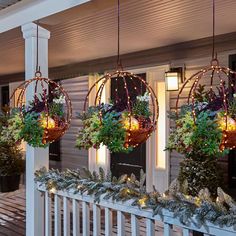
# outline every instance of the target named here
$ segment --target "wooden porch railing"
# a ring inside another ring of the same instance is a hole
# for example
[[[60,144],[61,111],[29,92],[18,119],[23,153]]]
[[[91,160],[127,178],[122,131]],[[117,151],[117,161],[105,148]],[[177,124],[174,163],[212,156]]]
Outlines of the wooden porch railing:
[[[142,209],[131,205],[131,202],[113,202],[110,200],[104,200],[102,197],[100,203],[94,203],[94,198],[85,194],[83,195],[60,191],[54,192],[51,197],[49,192],[43,187],[38,185],[38,190],[41,191],[44,197],[45,207],[45,213],[44,217],[45,221],[44,226],[46,236],[54,235],[57,236],[68,236],[70,235],[77,236],[81,235],[88,236],[92,235],[97,236],[103,235],[107,236],[116,235],[122,236],[129,235],[136,236],[145,235],[149,236],[160,235],[168,236],[175,235],[173,231],[176,227],[179,229],[176,235],[191,236],[193,230],[204,233],[204,235],[231,236],[236,236],[236,231],[231,227],[219,228],[221,227],[208,223],[200,228],[196,228],[194,222],[187,226],[181,223],[178,218],[174,218],[172,213],[168,211],[163,211],[163,218],[158,215],[153,216],[153,214],[150,210]],[[155,227],[158,224],[164,230],[158,234]],[[128,218],[129,229],[127,229],[127,220]]]

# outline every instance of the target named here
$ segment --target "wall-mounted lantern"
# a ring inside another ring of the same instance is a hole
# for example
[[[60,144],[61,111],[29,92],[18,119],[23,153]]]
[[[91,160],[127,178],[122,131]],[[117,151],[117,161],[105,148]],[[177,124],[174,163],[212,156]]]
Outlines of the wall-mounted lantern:
[[[183,82],[183,68],[181,67],[177,67],[179,68],[171,68],[170,71],[166,72],[165,74],[166,90],[169,91],[175,91],[179,90],[179,82]]]

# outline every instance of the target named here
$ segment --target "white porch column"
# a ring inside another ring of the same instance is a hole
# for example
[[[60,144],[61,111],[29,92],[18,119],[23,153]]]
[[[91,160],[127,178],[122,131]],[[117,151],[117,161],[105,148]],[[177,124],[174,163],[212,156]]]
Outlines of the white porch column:
[[[34,175],[35,171],[43,167],[49,168],[49,151],[47,147],[46,149],[40,148],[33,148],[27,144],[26,153],[26,236],[40,236],[44,235],[43,219],[44,213],[44,204],[43,199],[40,194],[36,189],[34,181]],[[37,42],[36,38],[37,34],[37,25],[33,23],[27,24],[22,26],[23,36],[25,40],[25,79],[27,80],[33,78],[35,73],[36,59],[36,48]],[[43,77],[48,77],[48,40],[50,37],[50,32],[47,30],[39,27],[39,63]],[[27,91],[26,100],[32,99],[34,92],[32,85]]]

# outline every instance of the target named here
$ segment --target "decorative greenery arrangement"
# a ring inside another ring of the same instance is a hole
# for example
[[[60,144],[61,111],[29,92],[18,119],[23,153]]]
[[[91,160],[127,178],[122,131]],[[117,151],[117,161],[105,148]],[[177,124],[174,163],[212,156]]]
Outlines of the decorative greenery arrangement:
[[[216,195],[217,191],[217,187],[222,185],[222,178],[219,167],[217,163],[218,158],[227,154],[228,150],[221,150],[220,147],[222,140],[222,128],[219,120],[219,116],[222,112],[222,101],[221,97],[222,93],[220,89],[216,95],[212,90],[210,93],[205,91],[204,86],[199,85],[199,87],[195,93],[195,124],[194,122],[194,118],[192,114],[192,109],[191,105],[185,105],[181,107],[180,113],[177,118],[176,114],[171,113],[170,118],[175,120],[176,126],[171,132],[167,146],[167,150],[173,151],[174,150],[184,155],[185,157],[180,166],[180,170],[178,179],[182,185],[186,180],[188,184],[187,194],[197,196],[200,190],[205,187],[211,190],[212,195]]]
[[[21,120],[17,113],[10,114],[7,110],[7,112],[3,112],[0,116],[0,176],[6,176],[19,175],[24,172],[25,168],[25,161],[23,158],[21,150],[19,146],[20,144],[20,138]]]
[[[146,93],[142,96],[141,95],[137,96],[136,102],[134,103],[133,108],[132,110],[134,115],[137,117],[141,116],[145,118],[149,118],[151,115],[150,108],[149,110],[149,105],[150,97],[148,92],[144,92]]]
[[[193,222],[198,228],[208,222],[212,223],[221,227],[225,226],[229,227],[233,226],[236,231],[236,204],[230,196],[223,192],[221,188],[217,188],[217,198],[212,197],[208,189],[203,189],[199,191],[198,195],[194,197],[184,194],[180,188],[181,184],[177,181],[174,181],[170,186],[169,190],[162,194],[161,194],[154,188],[153,192],[147,193],[144,186],[145,180],[145,174],[141,170],[140,179],[140,183],[133,174],[129,177],[125,174],[118,179],[110,174],[105,175],[103,169],[99,169],[99,174],[95,172],[91,173],[89,170],[84,170],[83,178],[79,170],[68,170],[61,172],[54,170],[47,171],[43,168],[35,173],[35,181],[46,188],[50,193],[54,193],[59,190],[74,192],[74,194],[85,194],[93,196],[95,202],[99,202],[102,196],[104,200],[110,199],[113,201],[122,201],[133,200],[132,205],[153,210],[153,215],[158,215],[163,216],[163,210],[168,210],[174,214],[174,217],[178,218],[183,224],[187,225]],[[181,186],[183,187],[187,188],[186,184]]]
[[[83,120],[83,129],[80,130],[76,141],[76,147],[80,149],[83,148],[88,149],[92,147],[98,149],[101,144],[106,145],[111,152],[127,152],[131,150],[124,147],[125,134],[125,130],[122,126],[121,113],[114,111],[111,104],[101,104],[101,107],[90,107],[87,113],[79,114],[79,118]],[[100,109],[102,113],[102,122],[99,114]]]
[[[228,113],[229,117],[232,117],[235,121],[236,119],[236,94],[234,94],[233,99],[229,104]]]
[[[79,119],[81,119],[83,123],[83,128],[79,131],[76,142],[76,147],[80,149],[84,148],[88,149],[92,147],[94,148],[98,148],[102,145],[106,145],[108,149],[112,152],[129,152],[133,150],[133,146],[127,145],[131,137],[129,133],[140,129],[144,129],[145,123],[149,124],[150,120],[149,118],[151,114],[149,107],[149,101],[150,97],[148,93],[146,93],[142,96],[138,96],[132,106],[133,113],[130,118],[128,110],[123,108],[121,104],[102,104],[99,106],[95,106],[89,107],[87,111],[82,114],[79,114]]]
[[[119,112],[114,111],[112,111],[105,114],[104,113],[102,124],[100,131],[98,135],[98,138],[102,144],[107,146],[108,149],[112,152],[128,152],[133,149],[131,148],[125,148],[124,145],[124,141],[126,137],[126,131],[124,127],[123,126],[121,117]]]
[[[196,120],[196,125],[193,133],[191,138],[193,145],[194,143],[193,148],[192,153],[193,151],[194,156],[204,157],[208,156],[211,157],[215,156],[216,157],[220,157],[224,156],[227,152],[228,151],[221,151],[220,149],[220,145],[222,138],[222,132],[220,128],[219,129],[219,125],[215,119],[211,117],[211,113],[208,111],[203,111],[201,112],[200,112]]]
[[[48,145],[42,143],[43,133],[44,135],[44,129],[40,124],[39,120],[41,115],[35,112],[30,112],[32,113],[25,113],[24,116],[21,132],[20,130],[20,136],[29,144],[34,147],[45,147]]]
[[[76,147],[80,149],[83,148],[88,149],[92,147],[95,148],[99,148],[100,142],[98,139],[98,136],[100,128],[100,121],[98,111],[97,111],[91,107],[90,107],[87,113],[84,113],[83,116],[79,117],[82,120],[83,124],[83,129],[79,131],[76,141]]]
[[[194,122],[190,111],[189,111],[184,114],[181,114],[177,120],[176,121],[176,128],[172,130],[169,136],[169,140],[167,145],[167,149],[171,151],[175,150],[180,153],[188,155],[189,152],[190,154],[193,148],[193,145],[191,137],[192,137],[193,129],[195,129]]]
[[[33,100],[29,102],[28,106],[22,108],[20,115],[22,119],[22,124],[20,133],[20,137],[30,145],[34,147],[44,147],[48,146],[48,143],[53,141],[61,136],[61,132],[64,132],[65,124],[65,111],[64,107],[65,101],[65,96],[60,94],[60,92],[57,88],[48,95],[46,94],[46,90],[42,93],[34,96]],[[57,134],[53,133],[59,133]]]

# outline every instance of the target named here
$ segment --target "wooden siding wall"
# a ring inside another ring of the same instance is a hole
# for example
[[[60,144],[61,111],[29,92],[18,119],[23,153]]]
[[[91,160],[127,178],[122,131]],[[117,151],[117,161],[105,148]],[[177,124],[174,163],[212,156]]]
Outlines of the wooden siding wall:
[[[177,61],[173,62],[173,66],[178,65],[176,66],[181,65],[181,63],[186,65],[186,70],[185,75],[186,79],[198,71],[202,68],[208,66],[206,65],[210,65],[210,61],[211,59],[210,57],[206,57],[202,59],[187,60],[183,61]],[[179,170],[179,164],[183,158],[183,156],[178,153],[174,151],[174,152],[170,153],[170,181],[172,181],[177,177]],[[170,109],[174,111],[176,107],[176,103],[178,92],[179,91],[174,91],[170,92]],[[228,162],[227,157],[225,157],[220,159],[219,158],[219,162],[225,175],[224,178],[227,179],[228,167]],[[179,103],[179,107],[180,106],[187,103],[187,98],[189,90],[191,83],[190,83],[183,92],[180,99]],[[228,61],[229,53],[223,53],[218,56],[219,62],[220,60],[220,65],[228,67]],[[200,84],[209,84],[209,80],[206,79],[208,78],[204,78],[201,82]],[[170,123],[170,129],[174,127],[175,124],[172,120]],[[182,85],[183,84],[180,84],[180,89]],[[216,88],[215,85],[214,88]]]
[[[82,124],[76,117],[78,112],[83,112],[83,105],[85,97],[88,91],[88,76],[79,77],[63,80],[61,80],[61,85],[62,83],[64,89],[67,91],[72,103],[73,113],[71,123],[71,125],[69,129],[66,133],[61,139],[61,168],[64,169],[69,168],[73,169],[85,167],[88,167],[88,151],[84,150],[78,150],[75,146],[75,141],[78,131]]]

